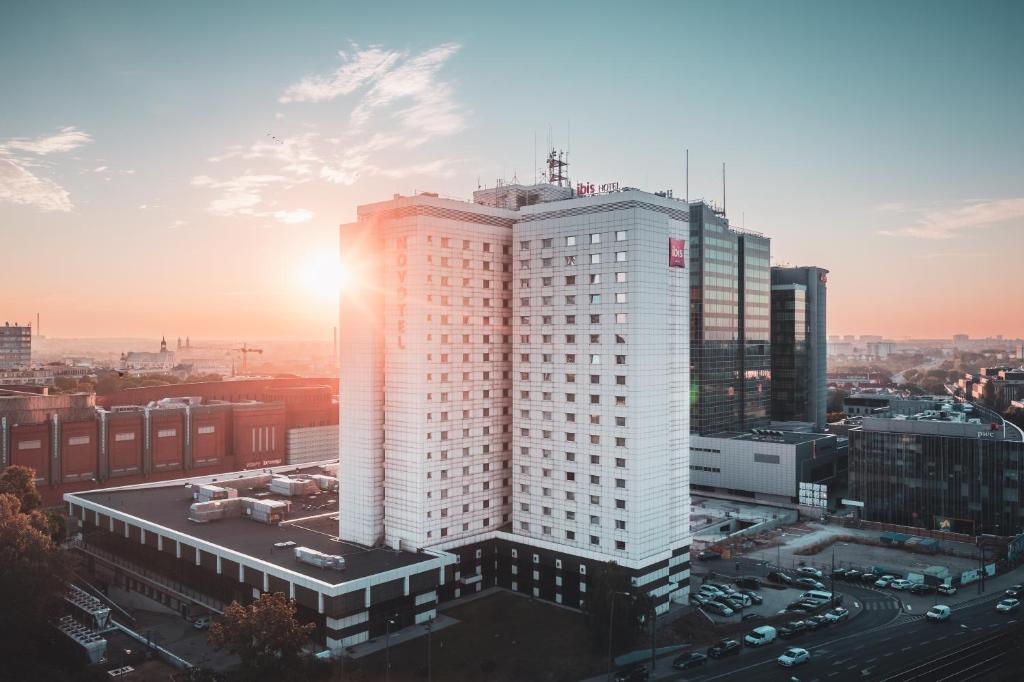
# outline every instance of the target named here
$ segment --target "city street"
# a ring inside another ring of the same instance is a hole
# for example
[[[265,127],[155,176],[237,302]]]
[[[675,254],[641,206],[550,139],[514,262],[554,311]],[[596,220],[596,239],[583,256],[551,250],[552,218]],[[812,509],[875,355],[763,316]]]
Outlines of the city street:
[[[849,680],[971,679],[968,674],[983,675],[991,669],[1006,663],[1007,649],[1001,641],[1024,630],[1024,613],[996,614],[994,606],[1003,596],[1003,589],[1022,578],[1018,572],[990,580],[984,594],[978,596],[975,585],[965,587],[954,597],[919,597],[842,582],[836,582],[836,591],[845,596],[847,605],[861,610],[846,623],[837,624],[759,649],[744,648],[740,655],[728,659],[712,660],[705,666],[685,671],[675,671],[670,668],[671,656],[660,660],[652,680],[798,680],[802,682],[842,682]],[[811,653],[810,662],[797,668],[783,670],[777,663],[776,658],[788,647],[802,647]],[[950,605],[953,613],[947,622],[937,623],[926,621],[924,614],[934,601]],[[739,575],[762,575],[766,568],[748,560],[741,560]],[[736,575],[735,562],[717,562],[718,575]],[[696,577],[693,585],[699,585],[701,577]]]

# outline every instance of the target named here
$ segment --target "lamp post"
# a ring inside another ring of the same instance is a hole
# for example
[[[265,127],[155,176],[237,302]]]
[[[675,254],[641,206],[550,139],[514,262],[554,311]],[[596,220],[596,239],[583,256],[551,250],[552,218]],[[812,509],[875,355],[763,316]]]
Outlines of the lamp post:
[[[432,661],[431,657],[432,651],[432,642],[431,635],[434,618],[430,618],[426,624],[428,648],[427,649],[427,678],[428,682],[432,682]]]
[[[613,664],[613,630],[615,602],[615,597],[620,595],[628,597],[632,599],[634,596],[627,592],[614,590],[609,592],[610,606],[608,642],[608,661],[607,676],[608,682],[612,682]]]
[[[390,627],[395,624],[394,620],[391,617],[386,620],[385,657],[386,655],[385,681],[389,682],[390,676],[390,654],[389,649],[390,631]]]

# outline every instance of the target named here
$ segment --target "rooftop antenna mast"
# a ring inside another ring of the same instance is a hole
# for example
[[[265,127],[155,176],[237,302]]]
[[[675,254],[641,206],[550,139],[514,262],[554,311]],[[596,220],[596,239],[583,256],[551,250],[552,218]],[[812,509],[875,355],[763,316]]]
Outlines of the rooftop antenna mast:
[[[722,164],[722,180],[723,198],[722,209],[723,215],[726,211],[726,165],[724,161]]]
[[[560,187],[570,187],[567,172],[567,168],[568,164],[563,151],[558,151],[552,148],[547,157],[547,178],[548,182]]]
[[[686,203],[689,203],[688,189],[689,183],[689,152],[688,147],[685,151],[685,199]]]

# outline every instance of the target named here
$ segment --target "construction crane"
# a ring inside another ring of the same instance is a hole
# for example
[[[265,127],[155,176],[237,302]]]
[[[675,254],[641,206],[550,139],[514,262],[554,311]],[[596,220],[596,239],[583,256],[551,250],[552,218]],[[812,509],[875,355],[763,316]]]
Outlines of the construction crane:
[[[248,348],[244,342],[241,348],[231,349],[235,352],[238,352],[242,354],[243,361],[242,362],[242,373],[243,375],[247,374],[247,360],[248,354],[253,353],[263,354],[263,350],[258,348]]]

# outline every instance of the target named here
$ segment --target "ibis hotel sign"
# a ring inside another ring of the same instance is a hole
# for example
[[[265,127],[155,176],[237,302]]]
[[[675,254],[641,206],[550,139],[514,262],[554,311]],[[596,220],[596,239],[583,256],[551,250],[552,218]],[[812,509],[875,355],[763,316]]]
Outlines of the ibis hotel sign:
[[[675,239],[669,238],[669,267],[686,268],[685,244],[685,240],[679,239]]]
[[[611,182],[600,184],[596,184],[588,182],[578,182],[576,189],[576,196],[591,196],[597,194],[618,191],[620,187],[618,182]]]

